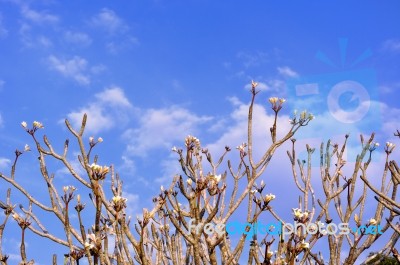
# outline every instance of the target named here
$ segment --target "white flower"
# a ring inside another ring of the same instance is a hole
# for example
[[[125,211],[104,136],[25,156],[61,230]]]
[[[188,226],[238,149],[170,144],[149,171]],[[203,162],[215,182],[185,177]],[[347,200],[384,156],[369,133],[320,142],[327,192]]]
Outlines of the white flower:
[[[253,89],[257,87],[258,85],[258,83],[252,80],[251,83]]]
[[[33,124],[34,127],[39,129],[44,128],[43,124],[37,121],[34,121]]]
[[[376,225],[377,223],[376,219],[372,218],[369,220],[369,225]]]
[[[295,218],[299,219],[303,217],[303,214],[301,210],[302,209],[296,208],[291,209],[293,210],[293,215],[294,213]]]
[[[286,100],[287,99],[281,98],[279,100],[280,104],[283,104]]]
[[[304,249],[308,249],[309,247],[309,243],[304,241],[305,240],[303,240],[300,245],[301,248]]]
[[[187,184],[191,186],[192,184],[192,179],[188,178],[187,180]]]
[[[92,143],[93,143],[94,139],[95,138],[91,136],[90,138],[89,136],[89,142]]]
[[[396,145],[390,142],[386,142],[386,147],[389,149],[396,147],[394,146]]]
[[[274,252],[272,251],[268,251],[267,254],[267,258],[269,259],[273,256]]]
[[[25,144],[24,150],[25,152],[30,151],[31,151],[31,150],[28,144]]]
[[[278,97],[271,97],[270,96],[269,101],[271,104],[276,104],[277,100],[278,102]]]
[[[92,170],[95,174],[101,175],[105,177],[105,175],[109,172],[110,168],[107,166],[101,166],[94,163],[93,162],[90,166]]]
[[[185,138],[185,146],[188,147],[192,146],[193,145],[198,148],[200,148],[200,140],[197,138],[193,136],[189,135]]]
[[[21,126],[26,129],[27,128],[27,124],[24,120],[22,123],[21,121]]]
[[[246,143],[242,143],[242,144],[236,147],[236,150],[237,148],[240,152],[244,152],[246,147],[247,147],[247,144]]]
[[[103,138],[101,137],[99,137],[97,141],[100,143],[103,142]]]
[[[127,200],[127,198],[124,198],[118,195],[116,197],[115,195],[112,199],[113,203],[116,204],[122,202],[126,202]]]
[[[68,186],[63,186],[63,191],[66,193],[70,190],[71,193],[75,191],[76,189],[77,188],[71,185]]]
[[[265,202],[267,202],[267,203],[275,199],[275,195],[270,193],[271,194],[266,195],[265,198]]]
[[[305,120],[306,118],[307,111],[305,110],[301,112],[300,115],[300,119]]]
[[[221,180],[221,174],[217,175],[215,175],[214,178],[217,183]]]
[[[173,146],[171,150],[174,152],[177,152],[177,148],[174,146],[174,148]]]

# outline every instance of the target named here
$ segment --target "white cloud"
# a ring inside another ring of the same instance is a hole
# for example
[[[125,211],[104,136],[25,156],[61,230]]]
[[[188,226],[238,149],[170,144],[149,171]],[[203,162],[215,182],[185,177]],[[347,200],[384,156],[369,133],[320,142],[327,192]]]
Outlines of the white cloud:
[[[96,98],[101,101],[101,102],[110,104],[112,106],[133,107],[129,101],[125,96],[123,90],[118,87],[114,87],[107,89],[95,95]]]
[[[218,140],[213,143],[208,144],[207,147],[212,154],[220,154],[224,146],[229,145],[233,151],[234,149],[243,142],[247,142],[247,132],[248,110],[248,104],[243,103],[237,97],[232,97],[230,100],[235,108],[230,116],[229,126],[227,126],[225,131]],[[263,150],[261,149],[271,142],[269,128],[273,123],[274,117],[273,113],[264,108],[264,106],[256,103],[253,110],[253,135],[254,143],[265,143],[262,145],[254,145],[255,156],[260,157]],[[278,138],[284,135],[289,130],[291,126],[288,121],[289,117],[285,115],[281,115],[279,120],[283,121],[278,124],[277,136]]]
[[[21,13],[24,18],[35,23],[40,24],[49,24],[47,23],[53,24],[58,22],[59,21],[59,17],[55,15],[49,13],[45,11],[36,11],[32,9],[31,9],[26,5],[22,5],[21,8]]]
[[[127,150],[130,155],[145,156],[150,150],[162,147],[170,149],[176,141],[183,141],[186,135],[191,134],[197,134],[199,130],[199,126],[211,120],[213,117],[205,116],[199,116],[182,107],[176,106],[171,106],[171,107],[159,109],[151,109],[145,110],[140,115],[139,128],[129,129],[124,133],[123,138],[129,141]]]
[[[88,63],[85,59],[75,55],[72,59],[68,60],[60,59],[53,55],[48,57],[48,62],[51,69],[56,71],[60,73],[66,77],[75,80],[78,84],[83,85],[89,85],[91,81],[88,72],[87,74],[87,69]]]
[[[114,86],[94,95],[97,100],[78,110],[67,114],[69,120],[75,129],[80,128],[83,115],[86,113],[87,115],[86,132],[96,134],[99,132],[108,130],[118,125],[125,123],[129,116],[129,110],[132,109],[132,105],[126,97],[122,89],[118,87]]]
[[[88,46],[92,43],[92,39],[86,34],[81,32],[77,32],[67,31],[64,34],[64,38],[68,43],[79,46],[83,47],[87,47]]]
[[[3,157],[0,157],[0,168],[1,170],[8,169],[11,165],[11,160]]]
[[[277,69],[279,73],[280,74],[286,77],[297,77],[298,75],[299,74],[287,66],[283,66],[285,67],[278,67]]]
[[[110,34],[114,34],[119,32],[123,32],[127,30],[128,28],[127,26],[120,17],[118,17],[114,11],[106,8],[103,8],[98,14],[93,17],[91,21],[92,25],[93,25],[102,29],[106,31]]]
[[[400,40],[390,39],[384,42],[382,46],[383,50],[389,51],[392,52],[400,52]]]
[[[68,119],[76,129],[80,128],[83,116],[86,112],[87,116],[87,120],[85,132],[97,134],[98,132],[108,130],[115,126],[114,120],[112,116],[106,113],[102,107],[95,104],[90,104],[89,106],[82,108],[78,111],[72,112],[67,115]]]

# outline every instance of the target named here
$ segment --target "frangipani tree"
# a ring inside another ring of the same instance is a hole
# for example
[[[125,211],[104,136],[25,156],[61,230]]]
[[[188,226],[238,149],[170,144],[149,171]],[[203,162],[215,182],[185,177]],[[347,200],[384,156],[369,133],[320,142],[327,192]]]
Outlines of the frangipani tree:
[[[166,188],[162,187],[160,193],[153,198],[153,208],[147,208],[133,221],[126,213],[127,199],[123,197],[123,183],[112,165],[100,165],[98,157],[92,154],[103,139],[90,137],[86,142],[84,135],[87,118],[85,114],[80,128],[76,131],[66,119],[66,125],[80,151],[78,157],[80,169],[76,168],[68,157],[70,141],[66,139],[62,152],[57,152],[46,135],[40,141],[36,131],[45,128],[40,122],[34,122],[30,128],[25,121],[21,125],[32,138],[39,159],[40,171],[48,198],[45,203],[30,193],[29,188],[19,184],[16,171],[21,155],[31,149],[26,145],[23,151],[17,150],[9,176],[0,173],[0,178],[11,186],[0,205],[5,215],[3,223],[0,227],[0,240],[8,222],[15,220],[21,230],[20,256],[22,264],[34,263],[26,252],[25,233],[31,232],[55,242],[65,249],[65,261],[71,264],[78,264],[83,258],[90,264],[237,264],[245,259],[248,264],[323,264],[327,261],[331,264],[351,264],[380,237],[381,233],[369,234],[364,231],[381,223],[380,233],[396,228],[383,249],[392,249],[398,238],[396,227],[392,222],[397,212],[386,203],[390,213],[383,225],[384,203],[377,203],[374,217],[366,220],[364,216],[368,182],[364,186],[362,194],[357,196],[355,187],[360,183],[359,176],[364,180],[371,160],[371,155],[377,146],[372,135],[367,141],[361,136],[361,148],[350,177],[343,174],[346,162],[343,158],[348,135],[343,144],[322,143],[320,147],[320,174],[323,197],[318,199],[311,180],[312,171],[311,154],[316,150],[307,145],[308,159],[303,161],[297,157],[295,134],[314,119],[313,115],[304,110],[290,119],[290,128],[282,137],[278,137],[277,132],[280,111],[284,107],[285,99],[274,97],[269,98],[274,119],[269,129],[271,140],[258,161],[254,156],[255,143],[253,137],[253,113],[255,101],[259,93],[256,82],[252,82],[247,125],[247,142],[238,145],[235,151],[239,159],[235,166],[226,156],[233,151],[229,146],[221,147],[223,154],[216,159],[201,143],[200,139],[190,135],[185,138],[184,147],[172,149],[176,154],[182,170]],[[266,184],[260,180],[275,153],[285,143],[291,143],[291,150],[287,150],[288,166],[292,169],[294,184],[301,194],[297,207],[287,207],[286,212],[294,212],[290,218],[284,218],[274,206],[274,202],[279,199],[272,193],[267,193]],[[69,172],[71,184],[58,189],[48,165],[51,159],[61,162]],[[269,228],[264,238],[249,230],[265,214],[281,223],[281,228]],[[237,240],[232,239],[228,230],[215,228],[226,228],[234,215],[244,208],[243,220],[246,224]],[[321,228],[333,222],[354,223],[359,230],[337,235]],[[39,211],[55,217],[64,229],[63,235],[51,233],[44,224]],[[29,203],[17,209],[12,194],[22,193]],[[319,241],[326,241],[329,246],[329,260],[325,260],[321,251],[317,246]],[[378,190],[385,191],[393,184],[385,180],[388,165],[384,171],[382,185]],[[89,193],[91,206],[82,202],[82,193]],[[0,261],[7,265],[7,255],[2,253],[0,245]],[[292,222],[299,224],[291,231],[284,230]],[[71,214],[77,215],[78,223],[74,225],[71,221]],[[273,233],[274,229],[283,229],[280,233]],[[53,256],[53,264],[57,264],[57,257]],[[85,212],[91,212],[88,218]]]

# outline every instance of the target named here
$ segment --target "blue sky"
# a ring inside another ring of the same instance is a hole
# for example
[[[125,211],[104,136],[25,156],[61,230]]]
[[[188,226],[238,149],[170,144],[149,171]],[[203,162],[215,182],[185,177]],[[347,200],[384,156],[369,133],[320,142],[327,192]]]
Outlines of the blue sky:
[[[44,132],[59,149],[66,138],[71,138],[62,122],[67,117],[76,128],[84,112],[88,114],[87,136],[101,137],[105,140],[97,149],[102,164],[114,164],[125,181],[125,189],[134,215],[140,208],[151,206],[151,197],[158,192],[160,185],[167,185],[174,174],[180,173],[176,158],[170,151],[173,145],[182,146],[184,137],[189,134],[195,135],[218,156],[226,145],[236,146],[245,140],[246,107],[250,97],[249,84],[253,79],[259,82],[260,93],[257,102],[256,138],[263,147],[270,140],[267,136],[271,114],[267,99],[272,96],[286,97],[288,101],[282,112],[283,129],[293,109],[306,107],[317,119],[297,138],[316,145],[328,137],[340,140],[345,132],[350,132],[354,140],[350,148],[356,150],[359,132],[377,132],[377,142],[396,141],[392,134],[398,128],[400,82],[399,77],[400,35],[400,2],[387,0],[384,5],[373,1],[235,1],[99,1],[84,4],[80,1],[0,1],[0,171],[8,174],[14,150],[32,142],[22,129],[19,122],[38,120],[45,125]],[[41,180],[35,160],[36,152],[30,152],[21,159],[17,179],[32,186],[40,195]],[[272,181],[271,191],[278,193],[286,183],[291,183],[291,176],[276,176],[279,169],[290,164],[283,150],[264,179]],[[344,122],[343,113],[337,112],[334,117],[328,97],[335,98],[331,88],[339,89],[336,106],[352,113],[348,118],[351,122]],[[296,94],[296,85],[318,84],[319,93],[306,97]],[[70,177],[55,163],[52,169],[60,186],[69,184]],[[362,86],[354,98],[352,92],[341,93],[350,79]],[[10,235],[6,247],[11,254],[17,254],[16,237]],[[35,245],[31,244],[29,254],[44,265],[47,261],[44,255],[35,254]],[[282,205],[289,209],[296,206],[296,190],[292,202]],[[4,198],[5,187],[0,186],[0,198]],[[76,149],[71,148],[71,159]]]

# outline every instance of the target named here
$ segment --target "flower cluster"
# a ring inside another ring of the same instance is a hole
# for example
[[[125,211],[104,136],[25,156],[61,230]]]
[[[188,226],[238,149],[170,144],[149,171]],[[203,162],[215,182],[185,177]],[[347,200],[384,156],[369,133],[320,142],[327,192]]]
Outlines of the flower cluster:
[[[89,138],[89,143],[91,147],[92,145],[92,147],[98,143],[99,143],[103,142],[103,138],[102,137],[98,137],[97,142],[94,141],[94,137],[92,136],[90,137]]]
[[[64,203],[67,204],[72,200],[74,196],[73,194],[76,189],[75,187],[70,185],[71,186],[63,186],[64,195],[61,197]]]
[[[269,100],[270,104],[271,102],[272,108],[276,113],[281,109],[283,104],[286,100],[283,98],[274,97],[270,97]]]
[[[195,148],[200,149],[200,140],[197,138],[193,136],[189,135],[185,138],[185,146],[186,146],[188,150],[194,149]]]
[[[303,239],[300,244],[300,248],[303,249],[308,249],[309,247],[309,243],[304,241]]]
[[[377,142],[373,142],[370,147],[369,149],[371,152],[375,150],[376,148],[380,146],[381,145]]]
[[[12,216],[14,219],[18,224],[21,228],[21,229],[25,229],[30,226],[31,222],[27,219],[29,218],[22,218],[18,213],[14,212],[14,214]]]
[[[127,198],[124,198],[118,195],[112,198],[112,205],[115,211],[118,212],[119,212],[126,207]]]
[[[43,129],[44,128],[43,124],[37,121],[34,121],[32,127],[33,128],[28,128],[28,126],[27,122],[23,121],[22,120],[21,125],[25,130],[27,132],[32,135],[39,129]]]
[[[101,243],[102,241],[105,237],[105,235],[101,235],[100,237],[95,237],[97,236],[93,233],[89,233],[91,234],[87,234],[87,240],[84,245],[86,247],[84,248],[89,248],[89,249],[94,251],[97,253],[101,248]]]
[[[372,218],[369,220],[369,225],[377,225],[377,223],[376,219]]]
[[[394,150],[395,146],[396,145],[390,142],[386,142],[385,152],[388,154],[389,154]]]
[[[309,216],[309,213],[307,212],[302,212],[301,209],[297,208],[293,208],[292,211],[293,209],[294,219],[295,221],[306,222]]]
[[[218,175],[209,175],[207,176],[208,186],[208,191],[210,195],[214,195],[218,193],[219,191],[218,187],[218,183],[219,183],[221,179],[221,175],[220,174]]]
[[[240,153],[240,157],[242,158],[246,156],[247,154],[246,149],[247,145],[248,144],[243,142],[242,144],[236,147],[237,151],[238,149]]]
[[[106,166],[101,166],[94,163],[90,166],[90,167],[92,171],[92,177],[96,180],[104,180],[106,176],[107,173],[109,172],[110,168]]]
[[[307,112],[307,110],[303,110],[300,114],[298,118],[297,115],[297,111],[296,109],[293,113],[293,117],[289,120],[292,125],[299,124],[304,126],[305,125],[310,121],[316,118],[315,117],[312,113]]]
[[[264,200],[267,204],[268,203],[273,200],[274,200],[276,196],[274,194],[270,193],[270,194],[265,195]]]

